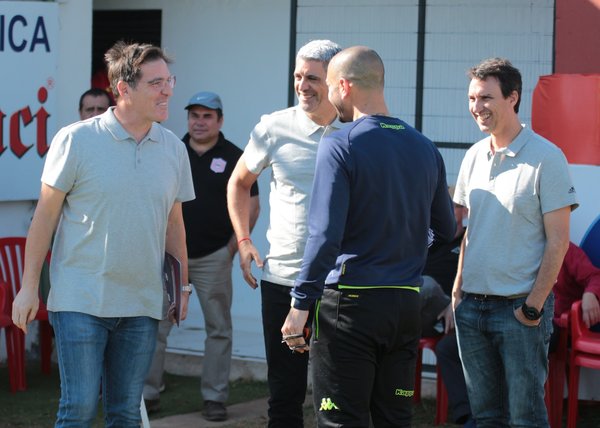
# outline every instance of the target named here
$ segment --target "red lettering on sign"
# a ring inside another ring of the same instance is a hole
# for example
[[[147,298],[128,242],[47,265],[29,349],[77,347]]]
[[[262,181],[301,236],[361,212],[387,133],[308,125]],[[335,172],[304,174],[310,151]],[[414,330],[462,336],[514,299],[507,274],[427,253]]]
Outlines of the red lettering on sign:
[[[51,116],[42,105],[32,116],[31,110],[29,106],[25,106],[11,115],[9,122],[9,146],[14,155],[21,159],[34,145],[25,143],[21,136],[21,131],[35,120],[36,124],[36,141],[35,143],[37,154],[43,158],[49,149],[47,133],[47,126],[48,118]],[[4,119],[7,115],[0,110],[0,157],[6,149],[3,139],[4,132]],[[43,86],[38,89],[37,98],[40,104],[44,104],[48,98],[48,90]]]

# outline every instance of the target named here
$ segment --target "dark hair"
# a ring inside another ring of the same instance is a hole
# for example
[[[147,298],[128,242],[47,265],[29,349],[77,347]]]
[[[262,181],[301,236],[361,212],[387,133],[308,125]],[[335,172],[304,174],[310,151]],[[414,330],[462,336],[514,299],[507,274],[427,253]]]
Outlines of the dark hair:
[[[105,90],[98,88],[91,88],[84,92],[81,96],[79,100],[79,111],[81,111],[83,107],[83,101],[85,97],[89,95],[89,96],[96,97],[104,96],[108,99],[109,105],[110,107],[112,104],[112,100],[110,96]]]
[[[489,77],[492,76],[498,79],[503,97],[508,98],[513,91],[517,91],[518,99],[514,107],[515,113],[518,113],[521,100],[522,84],[521,74],[518,69],[514,67],[508,59],[495,57],[487,59],[470,69],[467,74],[472,79],[485,80]]]
[[[119,81],[126,81],[131,87],[135,88],[140,77],[142,64],[149,62],[162,59],[169,65],[172,61],[160,47],[147,44],[132,43],[128,44],[123,41],[118,41],[106,52],[105,57],[108,73],[108,77],[115,99],[119,96],[117,85]]]

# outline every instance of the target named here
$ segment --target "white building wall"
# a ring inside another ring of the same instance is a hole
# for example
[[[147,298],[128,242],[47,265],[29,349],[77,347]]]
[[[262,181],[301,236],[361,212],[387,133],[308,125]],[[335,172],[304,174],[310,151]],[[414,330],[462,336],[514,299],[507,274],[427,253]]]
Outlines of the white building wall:
[[[344,47],[356,45],[365,45],[375,49],[382,58],[386,67],[386,92],[388,107],[393,115],[399,116],[411,124],[414,123],[415,103],[416,71],[418,17],[418,2],[413,0],[388,1],[390,0],[331,0],[327,1],[311,0],[298,0],[297,37],[296,50],[309,41],[316,39],[330,39]]]
[[[427,0],[423,108],[423,133],[434,141],[462,143],[474,143],[484,136],[478,129],[468,111],[467,89],[469,80],[465,75],[468,69],[482,60],[491,57],[506,57],[522,72],[523,84],[520,119],[530,127],[532,93],[540,75],[552,74],[554,0],[510,0],[499,2],[476,0]],[[447,168],[449,183],[454,183],[465,151],[458,149],[441,149]]]
[[[468,111],[466,70],[486,57],[496,56],[508,57],[523,75],[523,96],[520,115],[523,122],[529,124],[531,119],[531,96],[539,76],[552,73],[552,45],[554,0],[510,0],[499,2],[484,0],[427,0],[426,15],[423,109],[423,133],[436,142],[473,143],[482,137]],[[386,98],[391,112],[413,125],[415,117],[418,14],[418,0],[350,0],[330,0],[326,2],[315,0],[298,0],[297,47],[309,40],[317,38],[330,38],[346,47],[357,44],[368,45],[380,54],[386,66]],[[445,160],[450,184],[455,183],[464,151],[459,149],[440,149]]]

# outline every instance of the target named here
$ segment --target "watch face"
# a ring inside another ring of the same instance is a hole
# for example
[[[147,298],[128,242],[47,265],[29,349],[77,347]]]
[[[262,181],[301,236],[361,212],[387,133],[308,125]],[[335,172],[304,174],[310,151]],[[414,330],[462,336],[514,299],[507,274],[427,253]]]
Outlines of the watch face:
[[[541,313],[536,309],[532,307],[529,307],[525,304],[523,304],[522,309],[522,311],[526,318],[530,320],[536,320],[540,318],[541,317]]]

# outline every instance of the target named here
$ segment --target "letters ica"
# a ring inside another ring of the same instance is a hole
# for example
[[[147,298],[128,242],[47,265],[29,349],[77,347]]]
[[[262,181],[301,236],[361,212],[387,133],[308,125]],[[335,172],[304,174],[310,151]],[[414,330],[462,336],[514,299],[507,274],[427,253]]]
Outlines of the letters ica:
[[[31,23],[25,16],[18,14],[11,17],[0,13],[0,52],[8,51],[21,52],[25,50],[32,52],[37,49],[42,49],[46,52],[50,52],[50,45],[43,15],[36,18],[31,19]]]

